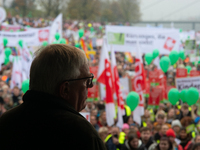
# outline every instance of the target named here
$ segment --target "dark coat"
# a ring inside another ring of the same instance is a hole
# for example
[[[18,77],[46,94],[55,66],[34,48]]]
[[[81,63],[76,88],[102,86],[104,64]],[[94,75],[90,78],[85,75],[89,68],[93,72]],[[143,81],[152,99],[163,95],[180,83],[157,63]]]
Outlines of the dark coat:
[[[152,137],[150,137],[149,140],[145,145],[145,149],[148,150],[151,144],[155,143],[154,142]]]
[[[0,121],[0,146],[2,150],[7,149],[57,149],[80,150],[102,150],[106,149],[104,144],[98,135],[98,134],[92,125],[81,115],[76,111],[63,99],[41,92],[29,90],[26,93],[23,98],[24,103],[8,111],[1,116]]]

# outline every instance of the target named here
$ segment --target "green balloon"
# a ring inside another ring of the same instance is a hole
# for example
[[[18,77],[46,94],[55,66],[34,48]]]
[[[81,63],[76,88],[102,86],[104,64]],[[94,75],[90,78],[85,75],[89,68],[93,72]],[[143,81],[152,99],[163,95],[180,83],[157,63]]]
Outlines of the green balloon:
[[[153,52],[153,59],[154,59],[159,56],[159,50],[158,49],[154,49]]]
[[[4,47],[6,47],[8,42],[8,39],[7,38],[3,38],[3,43]]]
[[[26,93],[27,90],[29,90],[29,79],[25,80],[22,82],[22,92],[25,93]]]
[[[81,39],[84,35],[84,30],[83,29],[79,29],[78,34],[79,32],[79,36]]]
[[[13,32],[13,29],[11,29],[10,32]]]
[[[190,73],[191,69],[192,70],[191,66],[186,66],[187,72],[188,73]]]
[[[126,102],[129,107],[130,107],[131,111],[134,111],[135,109],[139,104],[140,98],[138,94],[138,93],[131,91],[133,92],[131,92],[127,95]]]
[[[76,42],[75,47],[79,48],[81,46],[79,45],[81,44],[77,43]]]
[[[9,62],[9,57],[5,57],[4,59],[4,63],[6,66]]]
[[[90,31],[93,32],[94,32],[94,28],[92,27],[90,27]]]
[[[66,39],[62,38],[60,41],[60,44],[66,44]]]
[[[23,47],[23,41],[21,40],[19,40],[18,44],[19,44],[22,49]]]
[[[170,59],[166,56],[165,56],[161,58],[160,61],[160,66],[161,68],[164,73],[167,72],[167,71],[170,66]]]
[[[185,89],[183,89],[179,94],[180,99],[184,102],[186,102],[186,96],[187,90]]]
[[[46,47],[48,44],[48,42],[47,41],[43,41],[42,46]]]
[[[7,49],[6,47],[4,52],[7,58],[8,57],[10,56],[12,52],[11,48],[7,47]]]
[[[170,89],[170,91],[168,93],[168,99],[172,105],[176,105],[177,101],[178,103],[179,97],[179,91],[175,88],[174,88]]]
[[[55,34],[55,39],[58,40],[59,40],[60,36],[60,34],[58,33]]]
[[[187,92],[186,95],[186,101],[188,104],[190,106],[196,103],[199,98],[199,92],[196,88],[192,87],[190,87]]]
[[[183,60],[185,60],[186,57],[184,51],[182,49],[179,53],[179,57]]]
[[[146,61],[148,65],[150,65],[153,59],[153,55],[150,53],[146,53],[145,56],[145,61]]]
[[[170,61],[171,61],[171,65],[173,65],[178,61],[179,57],[179,55],[177,51],[171,51],[169,55]]]

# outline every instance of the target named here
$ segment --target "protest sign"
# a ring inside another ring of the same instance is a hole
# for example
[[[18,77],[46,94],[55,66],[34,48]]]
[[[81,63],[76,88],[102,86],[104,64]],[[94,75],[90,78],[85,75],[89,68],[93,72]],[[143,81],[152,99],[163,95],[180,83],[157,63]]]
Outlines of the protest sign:
[[[98,98],[99,96],[99,89],[97,84],[94,84],[92,88],[88,88],[88,97],[87,95],[88,99],[89,99],[93,101],[94,100]]]
[[[24,40],[22,41],[28,45],[26,46],[37,46],[41,45],[43,41],[48,41],[49,35],[49,27],[44,28],[25,31],[17,32],[7,32],[1,31],[0,34],[0,39],[2,42],[3,38],[7,38],[8,40],[8,46],[13,46],[13,47],[17,45],[19,40]]]
[[[80,112],[81,115],[85,118],[86,118],[86,121],[87,119],[90,123],[90,113],[88,112]]]
[[[138,41],[141,49],[141,52],[145,53],[149,52],[153,52],[154,49],[159,49],[160,54],[168,54],[173,50],[179,50],[179,44],[180,46],[179,37],[179,30],[175,29],[150,28],[139,27],[121,26],[106,26],[106,38],[107,36],[109,50],[110,50],[112,46],[115,51],[128,51],[132,52],[137,50],[136,46]]]
[[[1,25],[1,30],[4,31],[10,31],[11,30],[16,31],[21,29],[21,26],[19,25]]]
[[[90,66],[89,68],[91,73],[93,73],[94,77],[95,80],[97,77],[98,70],[98,66]]]
[[[6,17],[6,12],[4,8],[2,7],[0,7],[0,23],[4,21]]]
[[[200,72],[196,70],[191,70],[190,73],[190,77],[200,76]]]
[[[186,127],[186,133],[189,133],[195,130],[195,125],[193,124],[189,125]]]
[[[200,76],[196,77],[192,77],[180,78],[176,78],[176,88],[180,91],[182,91],[184,89],[190,89],[188,88],[193,87],[197,88],[197,89],[200,93]]]
[[[176,71],[176,77],[178,78],[183,77],[187,77],[187,69],[185,68],[177,68]]]
[[[196,53],[196,40],[186,40],[185,43],[185,55],[197,54]]]
[[[155,86],[157,87],[152,87],[150,90],[150,94],[149,98],[148,105],[158,106],[161,100],[163,100],[164,97],[163,96],[164,90],[163,92],[163,87],[159,86]]]

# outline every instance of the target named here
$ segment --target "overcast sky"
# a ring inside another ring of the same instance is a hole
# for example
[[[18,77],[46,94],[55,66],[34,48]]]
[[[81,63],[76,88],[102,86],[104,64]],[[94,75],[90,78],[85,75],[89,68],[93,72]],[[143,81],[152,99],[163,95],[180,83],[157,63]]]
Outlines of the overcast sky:
[[[200,21],[200,0],[140,0],[140,9],[142,14],[141,19],[143,21],[184,21],[192,21],[192,20],[196,21]]]

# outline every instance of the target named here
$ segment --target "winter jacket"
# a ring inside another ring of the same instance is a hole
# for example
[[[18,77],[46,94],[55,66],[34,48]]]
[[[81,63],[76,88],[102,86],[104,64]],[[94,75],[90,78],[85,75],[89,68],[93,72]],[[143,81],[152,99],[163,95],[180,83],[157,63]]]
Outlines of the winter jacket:
[[[8,150],[17,149],[53,149],[59,149],[80,150],[84,149],[91,150],[106,150],[105,146],[94,127],[80,114],[71,106],[63,99],[46,93],[30,90],[25,93],[23,97],[24,103],[4,113],[0,118],[0,143],[1,149],[10,149]]]
[[[126,140],[124,144],[122,146],[120,150],[132,150],[129,145],[128,142],[128,140]],[[145,147],[142,143],[140,139],[139,141],[138,148],[136,149],[133,150],[145,150]]]
[[[153,138],[151,136],[149,140],[145,145],[145,150],[149,150],[147,149],[151,146],[150,145],[154,143]]]

